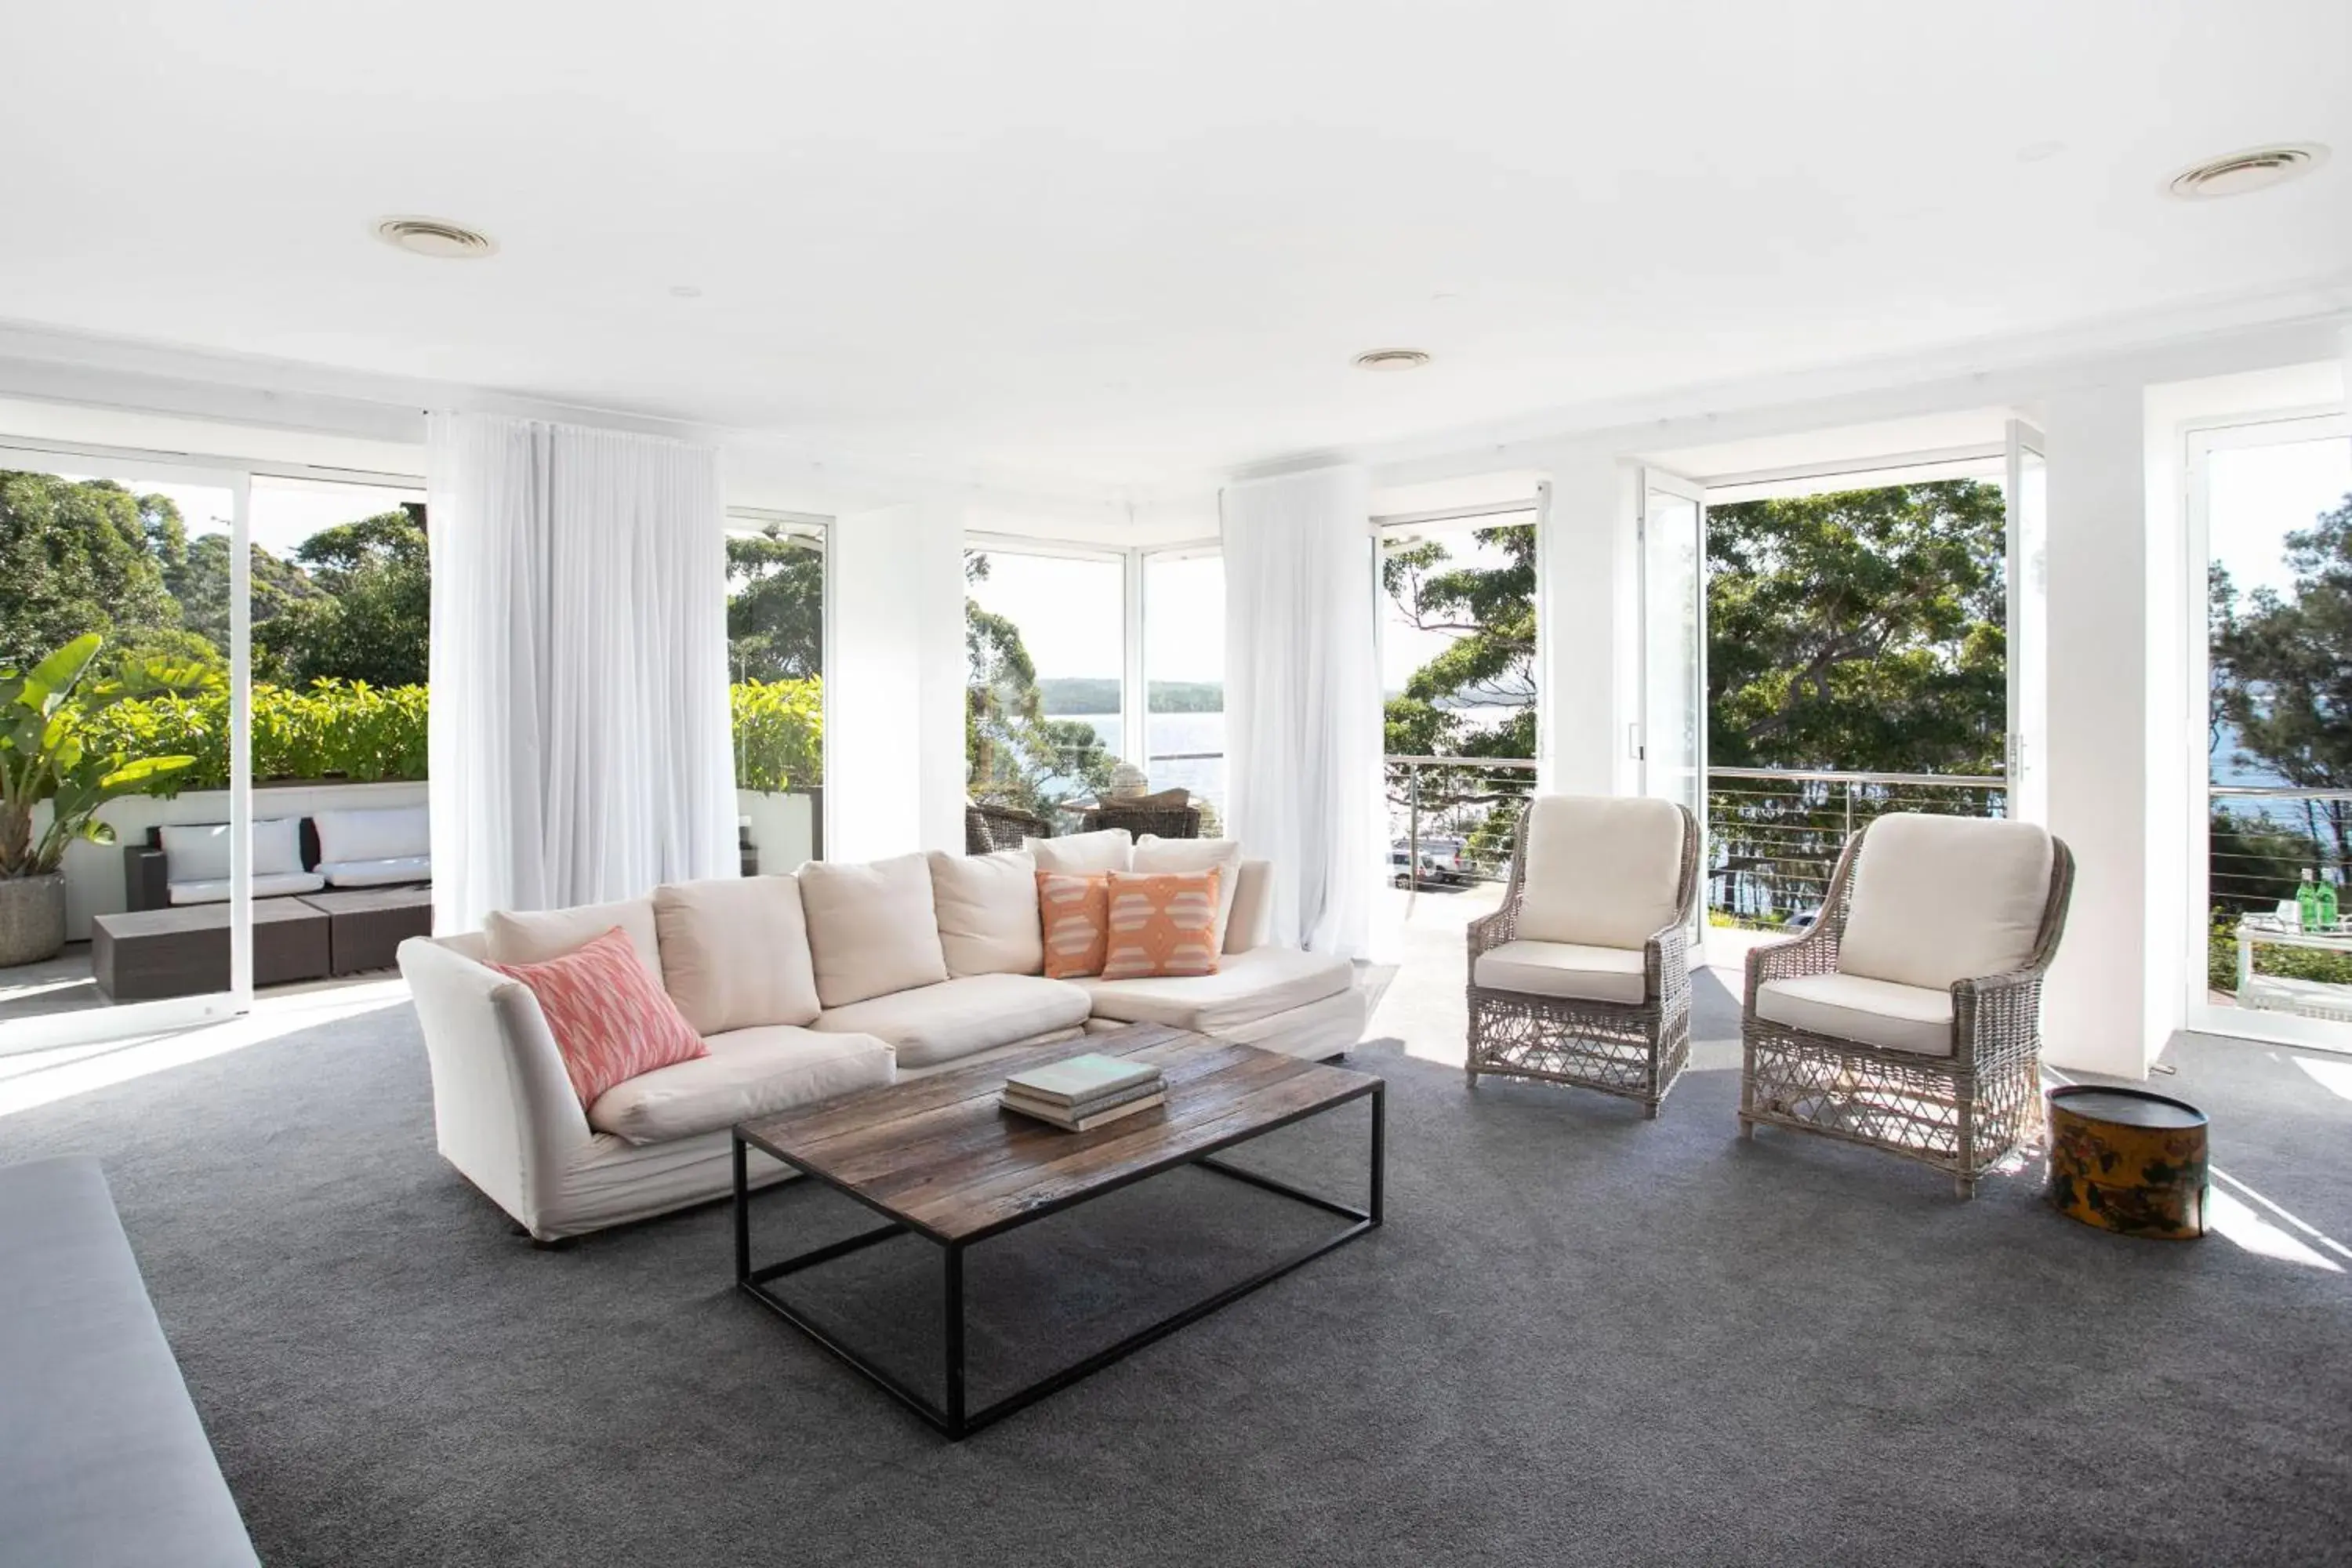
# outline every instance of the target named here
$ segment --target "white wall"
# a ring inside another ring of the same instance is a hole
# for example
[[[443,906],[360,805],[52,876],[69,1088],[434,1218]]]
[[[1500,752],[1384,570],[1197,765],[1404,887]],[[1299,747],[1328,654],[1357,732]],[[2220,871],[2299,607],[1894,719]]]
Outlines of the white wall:
[[[948,505],[914,503],[840,518],[831,533],[831,661],[827,671],[828,859],[864,860],[925,848],[958,850],[962,843],[964,678],[962,514]]]
[[[1543,663],[1538,683],[1546,695],[1539,748],[1543,787],[1551,792],[1601,795],[1630,794],[1638,789],[1638,769],[1628,742],[1628,727],[1638,719],[1637,470],[1604,449],[1571,449],[1559,453],[1549,468],[1551,498],[1538,551],[1541,587],[1538,617]]]

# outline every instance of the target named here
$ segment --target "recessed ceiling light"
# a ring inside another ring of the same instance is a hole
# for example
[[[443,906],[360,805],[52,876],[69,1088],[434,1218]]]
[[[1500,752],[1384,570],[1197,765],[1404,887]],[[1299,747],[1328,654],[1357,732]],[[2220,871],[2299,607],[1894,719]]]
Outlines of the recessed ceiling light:
[[[1358,367],[1370,371],[1387,373],[1407,371],[1423,367],[1430,363],[1432,356],[1427,352],[1411,348],[1388,348],[1370,351],[1356,355],[1352,363]]]
[[[701,287],[691,285],[677,285],[671,287],[668,291],[672,297],[683,300],[699,299],[703,292]]]
[[[2313,171],[2328,158],[2328,149],[2317,143],[2294,143],[2249,149],[2202,162],[2176,174],[2167,183],[2168,193],[2185,199],[2210,199],[2246,194],[2273,186]]]
[[[2047,161],[2062,154],[2068,150],[2064,142],[2052,140],[2033,142],[2021,147],[2015,155],[2020,163],[2031,163]]]
[[[446,220],[419,216],[396,216],[379,220],[373,230],[377,237],[387,244],[414,254],[435,258],[456,259],[482,258],[493,254],[498,248],[489,237]]]

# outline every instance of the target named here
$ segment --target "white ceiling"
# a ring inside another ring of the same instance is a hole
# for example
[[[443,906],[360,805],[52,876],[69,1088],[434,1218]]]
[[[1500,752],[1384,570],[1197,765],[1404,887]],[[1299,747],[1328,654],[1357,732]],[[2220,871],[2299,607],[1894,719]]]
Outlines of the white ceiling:
[[[0,319],[440,381],[758,429],[865,455],[1147,487],[1304,450],[1350,448],[1560,408],[2352,279],[2352,6],[2342,0],[1982,0],[1931,9],[1870,0],[1612,5],[1381,0],[723,5],[713,0],[156,4],[11,5],[11,82],[0,104]],[[2333,163],[2295,186],[2192,205],[2157,194],[2179,165],[2251,144],[2290,138],[2332,143]],[[431,263],[374,243],[372,221],[391,213],[443,215],[494,234],[503,250],[485,262]],[[1433,350],[1431,369],[1381,377],[1349,369],[1353,353],[1388,343]]]

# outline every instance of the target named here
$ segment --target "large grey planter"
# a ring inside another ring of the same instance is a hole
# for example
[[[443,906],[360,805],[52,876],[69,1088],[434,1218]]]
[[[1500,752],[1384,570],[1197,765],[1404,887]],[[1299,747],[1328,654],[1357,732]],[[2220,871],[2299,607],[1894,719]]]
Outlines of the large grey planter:
[[[65,943],[67,924],[66,882],[61,872],[28,878],[0,878],[0,969],[40,962],[57,955]]]

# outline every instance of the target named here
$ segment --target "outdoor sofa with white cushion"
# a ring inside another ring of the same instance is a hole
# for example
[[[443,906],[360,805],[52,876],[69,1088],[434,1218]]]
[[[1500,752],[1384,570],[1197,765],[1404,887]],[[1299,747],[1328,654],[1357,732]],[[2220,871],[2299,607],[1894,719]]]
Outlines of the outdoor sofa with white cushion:
[[[1218,841],[1132,844],[1116,830],[982,856],[910,855],[867,864],[808,863],[798,873],[665,886],[646,898],[560,911],[492,915],[484,932],[407,941],[399,951],[428,1050],[440,1152],[537,1239],[572,1236],[720,1196],[731,1189],[730,1126],[741,1120],[1141,1021],[1160,1022],[1306,1058],[1343,1055],[1361,1036],[1368,1007],[1346,960],[1267,947],[1268,867]],[[1041,858],[1052,868],[1185,869],[1222,861],[1231,871],[1220,973],[1191,979],[1046,980],[1034,879]],[[583,1109],[532,993],[484,962],[523,963],[555,956],[617,926],[711,1052],[625,1081]],[[779,1180],[783,1167],[752,1152],[753,1182]]]

